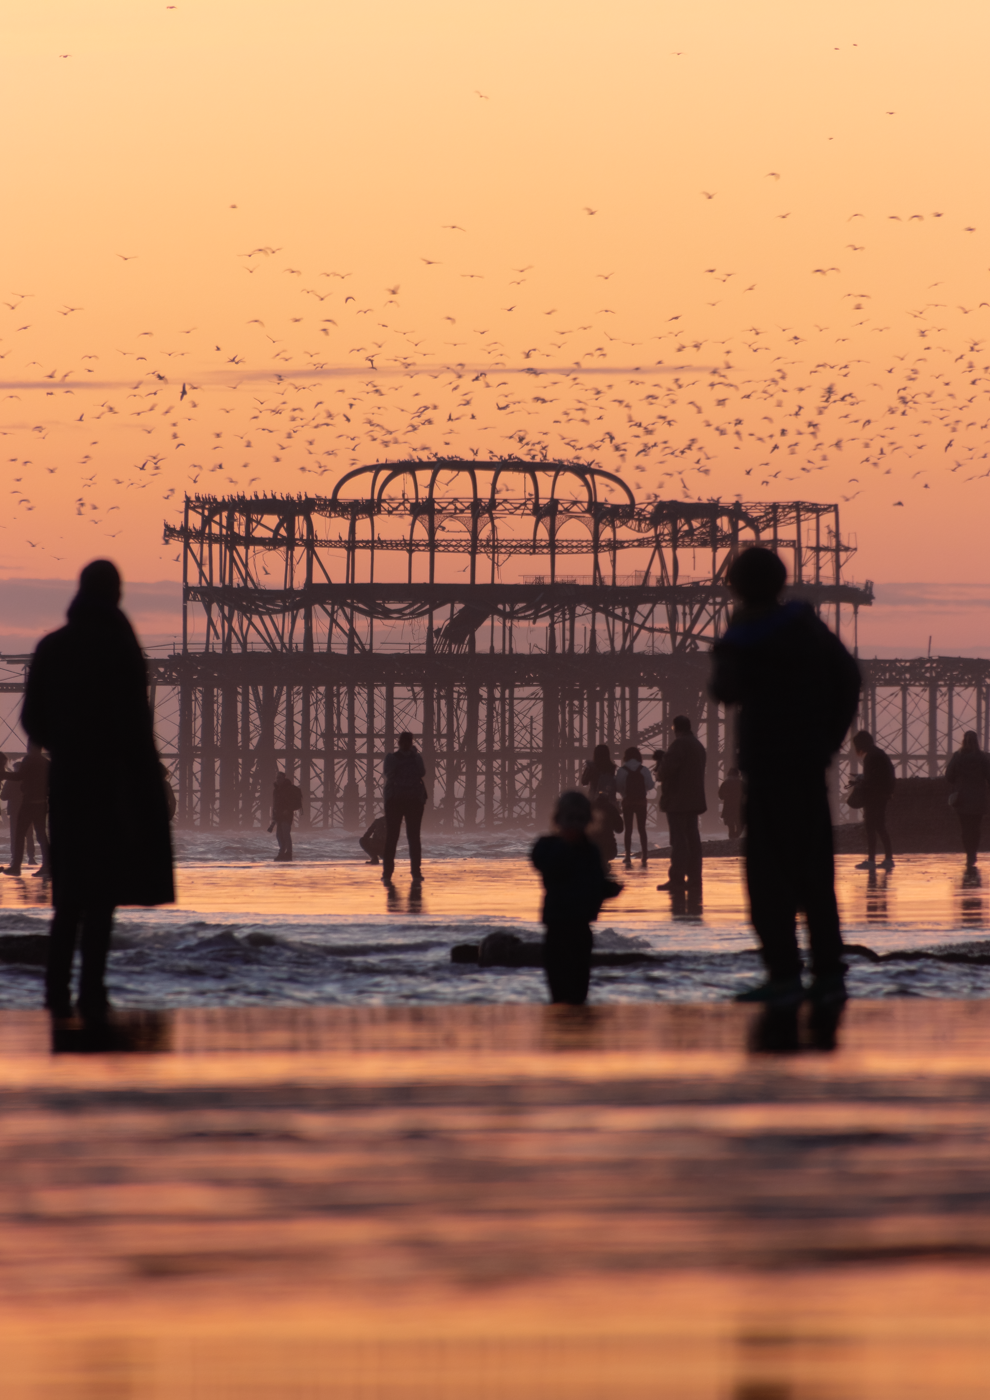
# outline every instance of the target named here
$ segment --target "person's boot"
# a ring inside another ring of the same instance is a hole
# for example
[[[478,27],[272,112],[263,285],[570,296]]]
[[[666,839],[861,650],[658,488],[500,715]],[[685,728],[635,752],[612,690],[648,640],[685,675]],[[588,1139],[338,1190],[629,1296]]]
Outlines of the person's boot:
[[[849,998],[845,982],[844,969],[841,968],[833,972],[814,976],[807,994],[807,999],[815,1005],[824,1006],[844,1005]]]
[[[55,1020],[67,1020],[72,1018],[73,1014],[71,995],[69,989],[65,987],[56,989],[50,988],[46,990],[44,1006]]]
[[[736,1003],[753,1004],[761,1004],[781,1010],[799,1006],[804,998],[804,990],[800,975],[792,978],[780,979],[771,978],[762,984],[735,995],[733,999]]]
[[[865,860],[857,864],[854,868],[857,870],[874,871],[876,867],[875,859],[871,857],[867,857]]]

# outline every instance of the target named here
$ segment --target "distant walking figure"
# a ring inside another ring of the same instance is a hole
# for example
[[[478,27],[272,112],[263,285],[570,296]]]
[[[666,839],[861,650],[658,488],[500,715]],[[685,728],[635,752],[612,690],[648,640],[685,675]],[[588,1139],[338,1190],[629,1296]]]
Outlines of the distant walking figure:
[[[950,785],[950,804],[957,814],[967,863],[967,874],[975,873],[982,820],[990,802],[990,755],[980,750],[977,733],[968,730],[963,737],[961,748],[952,756],[946,770],[946,777]]]
[[[600,744],[595,747],[593,757],[586,765],[581,778],[582,785],[587,787],[589,800],[593,803],[599,794],[603,793],[608,797],[614,797],[616,788],[615,781],[616,767],[607,744]]]
[[[868,854],[866,860],[858,864],[856,869],[876,870],[876,851],[878,838],[883,843],[884,857],[879,868],[890,871],[894,868],[891,840],[886,825],[886,809],[896,783],[895,768],[889,756],[877,746],[869,731],[860,730],[853,737],[852,746],[862,763],[862,772],[852,785],[850,796],[862,808],[867,839]]]
[[[631,850],[634,824],[638,829],[640,840],[640,853],[641,865],[646,867],[648,859],[648,842],[646,828],[647,794],[655,788],[653,777],[644,765],[638,748],[630,747],[625,750],[623,763],[616,774],[615,787],[621,798],[625,853],[625,868],[632,868]]]
[[[738,705],[739,765],[746,780],[746,867],[752,920],[760,943],[769,981],[738,998],[782,1007],[795,1006],[802,1000],[801,959],[796,933],[796,912],[804,910],[809,930],[813,976],[809,997],[824,1009],[845,1001],[843,949],[835,894],[832,831],[825,772],[854,718],[860,687],[858,666],[838,639],[817,617],[809,604],[799,601],[779,602],[787,574],[777,554],[759,547],[742,552],[730,567],[727,580],[739,601],[728,630],[715,647],[711,693],[719,702]]]
[[[705,787],[706,750],[694,734],[688,717],[679,714],[672,722],[673,740],[665,755],[661,769],[661,811],[666,814],[670,837],[671,854],[669,884],[659,888],[668,888],[673,896],[689,895],[696,900],[702,893],[702,849],[698,818],[707,810]]]
[[[50,874],[50,848],[46,829],[50,764],[38,745],[29,739],[27,755],[10,778],[21,786],[21,801],[18,807],[12,847],[11,865],[2,873],[13,876],[20,876],[26,838],[31,831],[36,836],[42,857],[42,865],[34,874],[46,877]]]
[[[422,757],[414,746],[412,733],[404,732],[398,736],[398,749],[384,759],[384,798],[386,833],[383,857],[382,883],[389,885],[393,876],[397,846],[403,821],[406,827],[413,884],[422,883],[422,855],[420,834],[427,793],[425,782],[426,771]]]
[[[46,1005],[57,1017],[71,1014],[70,979],[77,936],[81,936],[82,965],[78,1002],[80,1013],[89,1021],[103,1020],[108,1009],[104,979],[114,908],[121,904],[155,905],[174,901],[169,823],[147,692],[147,667],[130,624],[119,608],[120,577],[113,563],[99,559],[83,568],[78,592],[68,610],[68,625],[40,640],[27,677],[21,724],[30,739],[51,754],[49,806],[54,909],[46,981]]]
[[[302,809],[302,792],[287,776],[284,772],[277,772],[273,787],[272,812],[272,824],[268,831],[274,829],[278,843],[278,851],[273,860],[279,862],[290,862],[294,859],[291,833],[295,812]]]
[[[743,829],[743,802],[744,786],[738,767],[731,767],[726,777],[719,786],[718,795],[723,804],[721,818],[728,831],[728,838],[733,841],[741,836]]]
[[[587,1000],[590,978],[592,939],[590,924],[596,920],[603,901],[620,893],[622,887],[606,877],[598,847],[588,840],[587,829],[592,817],[591,804],[583,793],[571,791],[561,794],[553,816],[557,834],[541,837],[532,848],[532,862],[542,876],[545,892],[542,916],[545,927],[544,964],[551,1002],[581,1005]]]

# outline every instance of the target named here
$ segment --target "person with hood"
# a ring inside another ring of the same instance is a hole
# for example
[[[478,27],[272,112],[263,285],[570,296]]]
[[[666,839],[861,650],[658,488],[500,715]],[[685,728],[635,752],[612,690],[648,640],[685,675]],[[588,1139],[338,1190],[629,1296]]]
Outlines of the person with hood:
[[[702,892],[702,848],[698,817],[707,810],[705,790],[706,749],[693,733],[690,719],[682,714],[674,717],[671,726],[674,737],[665,755],[661,770],[661,788],[660,809],[667,816],[671,851],[669,882],[660,889],[668,889],[673,897],[688,895],[693,899],[699,899]]]
[[[623,763],[616,774],[615,787],[621,801],[625,851],[625,868],[632,868],[631,850],[634,823],[638,829],[641,848],[640,852],[641,866],[646,867],[648,860],[648,841],[646,829],[647,795],[655,786],[652,775],[643,763],[639,749],[633,746],[626,749],[623,758]]]
[[[842,643],[802,600],[781,601],[787,571],[776,553],[758,546],[744,550],[731,564],[726,578],[738,602],[727,631],[715,645],[711,695],[721,703],[738,705],[738,762],[746,782],[746,873],[751,913],[767,973],[767,982],[739,996],[783,1011],[796,1008],[804,996],[796,924],[798,910],[805,912],[809,935],[813,978],[808,995],[819,1009],[839,1007],[846,999],[842,939],[835,894],[832,828],[825,771],[844,740],[857,709],[860,686],[859,668]]]
[[[950,786],[950,804],[956,812],[967,862],[966,873],[970,878],[975,876],[982,820],[990,801],[990,755],[980,750],[976,731],[967,731],[963,737],[961,748],[952,756],[946,770],[946,777]]]
[[[384,811],[386,826],[385,845],[382,861],[382,884],[391,885],[397,847],[403,821],[405,821],[413,885],[423,882],[420,830],[427,797],[425,766],[421,755],[414,747],[413,736],[409,731],[399,734],[397,750],[384,759]]]
[[[603,743],[596,746],[592,758],[585,766],[580,783],[587,787],[589,800],[593,804],[600,793],[612,799],[615,795],[615,785],[616,765],[612,759],[609,746]]]
[[[81,571],[78,593],[68,609],[68,624],[38,642],[27,678],[21,723],[28,737],[51,755],[49,808],[53,913],[46,979],[46,1005],[56,1018],[71,1015],[70,979],[77,938],[83,954],[77,1008],[86,1021],[100,1023],[108,1013],[105,970],[115,907],[123,904],[154,905],[174,902],[172,856],[168,816],[148,697],[146,664],[130,623],[118,606],[122,586],[117,568],[107,560],[94,560]],[[95,780],[93,754],[100,754]]]
[[[560,795],[554,813],[555,834],[541,837],[532,848],[531,861],[542,877],[545,893],[542,916],[546,931],[544,941],[544,965],[551,1002],[582,1006],[586,1002],[590,981],[592,934],[590,924],[596,920],[604,900],[619,895],[621,886],[607,878],[598,847],[588,839],[587,830],[593,815],[589,800],[582,792],[568,791]]]

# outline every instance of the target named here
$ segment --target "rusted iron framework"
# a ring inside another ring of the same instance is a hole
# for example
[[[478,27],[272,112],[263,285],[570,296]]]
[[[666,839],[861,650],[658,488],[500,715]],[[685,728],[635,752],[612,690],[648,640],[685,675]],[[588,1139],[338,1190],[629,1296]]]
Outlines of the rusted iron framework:
[[[198,827],[252,825],[262,820],[275,771],[286,768],[304,790],[304,819],[317,826],[359,826],[379,810],[381,761],[403,728],[414,731],[431,775],[433,819],[448,828],[507,825],[544,818],[553,794],[576,781],[592,745],[655,741],[678,709],[690,713],[711,751],[712,804],[728,739],[724,715],[706,698],[707,650],[726,625],[729,603],[724,573],[738,549],[763,542],[783,555],[795,591],[809,597],[833,627],[846,628],[873,593],[842,578],[851,547],[841,540],[837,506],[817,503],[638,502],[622,479],[589,465],[511,460],[378,463],[346,474],[328,497],[187,497],[181,524],[165,526],[165,538],[182,546],[183,649],[152,664],[158,703],[174,711],[180,821]]]

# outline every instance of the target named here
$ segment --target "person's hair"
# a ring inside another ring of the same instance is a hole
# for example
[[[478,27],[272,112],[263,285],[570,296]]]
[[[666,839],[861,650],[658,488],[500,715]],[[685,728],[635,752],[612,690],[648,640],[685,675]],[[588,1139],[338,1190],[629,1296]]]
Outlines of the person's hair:
[[[630,746],[625,750],[623,755],[624,761],[631,760],[635,760],[642,761],[640,750],[634,746]]]
[[[691,721],[687,716],[679,715],[674,717],[672,724],[674,731],[678,733],[690,733],[692,729]]]
[[[852,741],[853,747],[856,751],[869,750],[875,746],[875,742],[871,733],[865,730],[859,730],[853,737]]]
[[[664,750],[655,750],[653,753],[652,758],[655,763],[661,762],[665,755]]]
[[[403,731],[398,736],[398,745],[401,747],[404,741],[408,741],[410,745],[413,743],[413,734],[409,731]]]
[[[599,767],[604,767],[612,765],[612,761],[610,749],[608,744],[602,743],[595,746],[593,757],[593,763]]]
[[[286,775],[284,771],[280,770],[276,772],[276,781],[285,779]]]
[[[978,752],[980,748],[979,743],[978,736],[975,731],[966,731],[963,736],[961,747],[963,751]]]
[[[565,791],[558,799],[555,807],[553,819],[556,826],[562,829],[586,829],[592,818],[592,809],[588,798],[584,793],[577,791]]]
[[[731,589],[746,603],[757,605],[771,603],[779,596],[787,581],[786,568],[776,553],[763,547],[755,546],[746,549],[738,555],[729,567],[726,578]]]
[[[731,777],[739,775],[739,769],[736,765],[729,768],[727,776]]]
[[[79,594],[92,602],[98,602],[115,606],[119,603],[121,595],[121,577],[116,567],[110,560],[98,559],[89,563],[82,569],[79,579]]]

